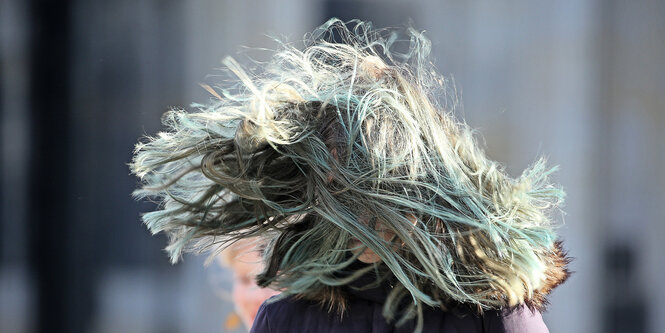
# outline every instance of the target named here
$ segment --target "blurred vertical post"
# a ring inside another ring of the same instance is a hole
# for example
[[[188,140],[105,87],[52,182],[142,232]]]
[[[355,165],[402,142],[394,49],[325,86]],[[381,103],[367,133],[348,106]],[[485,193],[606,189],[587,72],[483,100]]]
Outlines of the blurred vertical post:
[[[70,222],[71,189],[70,182],[74,175],[70,174],[72,157],[70,149],[71,129],[70,97],[71,1],[31,1],[29,5],[29,16],[32,26],[29,43],[30,69],[29,104],[32,141],[29,150],[29,203],[32,207],[28,211],[30,252],[30,265],[36,281],[36,313],[35,324],[36,332],[82,332],[86,327],[90,309],[90,284],[86,282],[86,267],[74,259],[79,258],[81,239],[77,238]]]

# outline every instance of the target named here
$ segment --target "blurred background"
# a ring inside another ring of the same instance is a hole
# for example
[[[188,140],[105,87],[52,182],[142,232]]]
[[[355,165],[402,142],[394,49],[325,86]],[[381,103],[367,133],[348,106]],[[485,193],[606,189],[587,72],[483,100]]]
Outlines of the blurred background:
[[[514,177],[541,153],[561,168],[556,178],[568,192],[561,236],[573,258],[574,275],[553,293],[545,320],[552,332],[663,332],[665,328],[665,244],[665,1],[464,1],[216,0],[84,0],[42,1],[0,0],[0,168],[0,332],[205,332],[244,331],[241,326],[228,325],[230,273],[214,264],[205,269],[202,257],[191,256],[171,267],[164,252],[165,236],[151,236],[139,220],[139,213],[155,208],[149,203],[136,203],[129,195],[138,183],[126,167],[138,137],[160,130],[159,116],[170,107],[208,101],[209,96],[197,83],[209,82],[224,55],[237,56],[243,63],[242,47],[274,46],[266,34],[297,40],[330,17],[370,20],[378,27],[402,26],[410,20],[431,38],[436,65],[444,75],[453,75],[465,107],[458,113],[485,138],[488,155],[500,161]]]

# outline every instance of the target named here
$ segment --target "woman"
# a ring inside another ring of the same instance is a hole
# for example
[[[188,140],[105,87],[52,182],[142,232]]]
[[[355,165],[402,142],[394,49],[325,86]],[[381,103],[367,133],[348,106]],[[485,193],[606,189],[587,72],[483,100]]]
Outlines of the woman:
[[[169,130],[138,144],[131,168],[143,181],[143,187],[134,193],[139,198],[150,197],[163,203],[162,209],[142,216],[152,232],[165,232],[170,236],[169,253],[175,263],[184,249],[202,250],[248,237],[266,237],[265,269],[257,278],[258,285],[282,291],[260,307],[252,332],[369,332],[414,331],[461,332],[546,331],[539,313],[550,290],[567,279],[567,259],[556,241],[555,225],[549,214],[562,202],[564,191],[548,182],[549,173],[542,158],[515,180],[507,176],[499,164],[488,159],[474,139],[470,127],[453,117],[457,101],[453,85],[436,73],[427,58],[431,44],[421,33],[409,28],[404,35],[384,30],[374,31],[369,23],[354,21],[347,24],[333,18],[310,35],[303,51],[284,44],[263,67],[263,73],[250,75],[231,58],[224,60],[226,67],[237,79],[227,85],[208,89],[218,99],[192,113],[174,109],[163,117]]]

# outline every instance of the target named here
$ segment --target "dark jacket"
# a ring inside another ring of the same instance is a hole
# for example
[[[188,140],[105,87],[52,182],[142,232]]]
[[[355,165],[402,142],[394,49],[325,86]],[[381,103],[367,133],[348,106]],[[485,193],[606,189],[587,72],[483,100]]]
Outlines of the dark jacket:
[[[291,297],[272,302],[265,302],[258,311],[251,333],[299,332],[326,333],[360,333],[379,332],[412,333],[416,327],[416,319],[411,320],[399,327],[387,322],[382,315],[383,305],[390,285],[386,283],[373,289],[361,290],[346,288],[348,299],[347,308],[342,317],[335,312],[330,312],[317,302]],[[462,307],[446,311],[436,308],[425,308],[423,312],[424,318],[423,332],[466,333],[480,332],[495,333],[508,333],[527,332],[542,333],[548,331],[538,310],[533,312],[524,305],[510,310],[490,310],[478,315],[469,309],[463,311]]]

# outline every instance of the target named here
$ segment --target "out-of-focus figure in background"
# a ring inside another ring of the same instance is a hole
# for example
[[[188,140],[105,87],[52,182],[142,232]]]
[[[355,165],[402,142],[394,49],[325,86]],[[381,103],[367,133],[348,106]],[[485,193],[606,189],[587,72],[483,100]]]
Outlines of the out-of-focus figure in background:
[[[255,277],[263,268],[261,257],[260,247],[256,239],[244,239],[234,243],[222,251],[217,257],[217,262],[221,265],[232,270],[233,276],[231,298],[236,312],[226,319],[225,329],[234,329],[238,324],[235,318],[239,318],[248,330],[251,329],[252,324],[260,306],[264,301],[280,292],[267,288],[261,288],[256,285]]]

